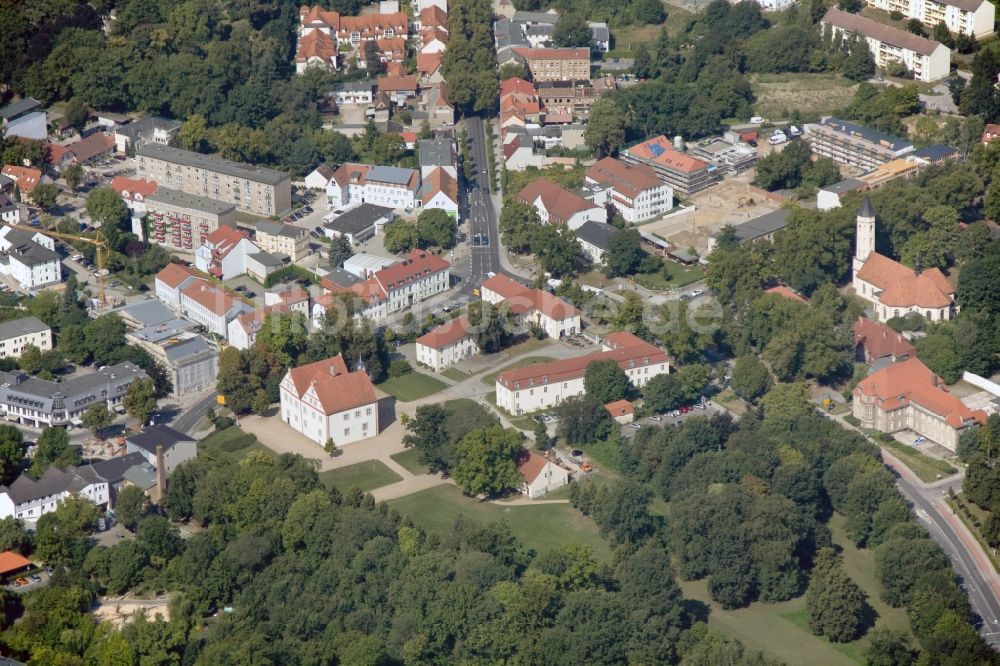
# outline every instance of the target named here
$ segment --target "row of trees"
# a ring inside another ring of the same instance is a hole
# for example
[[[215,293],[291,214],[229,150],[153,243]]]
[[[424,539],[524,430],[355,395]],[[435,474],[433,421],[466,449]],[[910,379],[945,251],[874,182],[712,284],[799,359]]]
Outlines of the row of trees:
[[[432,248],[450,249],[455,245],[457,234],[457,224],[455,219],[442,210],[438,209],[429,209],[421,212],[415,224],[401,219],[389,223],[384,230],[384,244],[387,250],[395,254],[405,253],[415,248],[425,249]]]

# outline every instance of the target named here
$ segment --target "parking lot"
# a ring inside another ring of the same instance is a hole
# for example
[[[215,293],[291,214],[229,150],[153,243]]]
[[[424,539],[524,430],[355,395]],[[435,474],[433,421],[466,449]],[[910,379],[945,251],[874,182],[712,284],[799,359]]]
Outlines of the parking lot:
[[[15,578],[8,583],[4,588],[20,593],[27,593],[47,584],[49,580],[49,571],[42,569],[37,569],[25,573]]]
[[[665,414],[652,415],[640,418],[631,423],[622,425],[620,430],[623,438],[629,438],[644,427],[672,425],[678,425],[691,416],[708,415],[725,411],[720,407],[710,402],[708,403],[682,407]]]

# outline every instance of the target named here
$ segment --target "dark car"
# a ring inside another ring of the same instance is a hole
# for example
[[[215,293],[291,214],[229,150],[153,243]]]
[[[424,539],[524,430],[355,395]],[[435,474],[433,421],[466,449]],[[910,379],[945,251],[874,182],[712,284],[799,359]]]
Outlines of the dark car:
[[[576,449],[575,449],[571,451],[571,456],[577,458],[581,457],[583,454],[582,450]]]
[[[234,290],[238,292],[242,292],[247,290],[247,286],[239,285],[235,287],[234,286]]]

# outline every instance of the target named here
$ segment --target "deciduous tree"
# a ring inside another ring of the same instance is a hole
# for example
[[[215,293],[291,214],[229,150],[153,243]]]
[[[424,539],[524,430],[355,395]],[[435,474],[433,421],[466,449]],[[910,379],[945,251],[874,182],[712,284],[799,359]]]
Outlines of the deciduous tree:
[[[520,432],[514,429],[505,429],[498,425],[473,431],[464,437],[457,445],[458,463],[451,472],[456,482],[467,494],[492,496],[519,487],[522,481],[516,465],[516,458],[523,449],[524,438]]]

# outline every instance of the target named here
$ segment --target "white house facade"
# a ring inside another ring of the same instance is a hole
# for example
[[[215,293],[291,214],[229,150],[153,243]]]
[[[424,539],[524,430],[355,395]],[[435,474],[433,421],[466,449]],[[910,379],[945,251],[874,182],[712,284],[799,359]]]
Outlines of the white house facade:
[[[329,438],[338,446],[369,438],[378,434],[379,412],[377,398],[367,374],[362,370],[349,372],[341,354],[328,359],[289,370],[280,385],[281,419],[296,431],[323,447]]]

